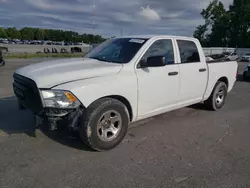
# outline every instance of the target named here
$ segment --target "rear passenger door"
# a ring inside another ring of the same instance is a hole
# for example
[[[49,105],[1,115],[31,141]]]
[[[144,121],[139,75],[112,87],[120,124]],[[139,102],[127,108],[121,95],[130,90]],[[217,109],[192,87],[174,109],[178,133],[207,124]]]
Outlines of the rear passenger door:
[[[200,55],[201,51],[198,51],[197,45],[196,42],[187,40],[176,40],[180,56],[179,63],[180,76],[180,80],[179,101],[180,105],[186,104],[188,105],[196,102],[200,102],[202,99],[206,88],[207,82],[207,73],[208,75],[207,65],[204,59],[201,59]]]

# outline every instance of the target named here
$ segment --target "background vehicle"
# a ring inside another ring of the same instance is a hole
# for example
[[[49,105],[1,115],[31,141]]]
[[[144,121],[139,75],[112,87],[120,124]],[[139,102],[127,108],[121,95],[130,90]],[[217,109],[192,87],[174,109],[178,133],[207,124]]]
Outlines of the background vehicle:
[[[232,61],[236,61],[238,58],[237,54],[233,52],[224,52],[220,54],[215,54],[207,55],[206,57],[208,61],[215,60],[221,60],[219,61],[223,60]]]
[[[243,74],[243,80],[248,81],[250,80],[250,62],[245,68]]]
[[[226,58],[225,59],[226,55],[224,54],[211,54],[206,56],[207,60],[207,61],[220,60],[225,60]]]
[[[8,48],[4,47],[0,47],[0,66],[4,66],[5,65],[5,61],[3,57],[3,52],[8,52]]]
[[[32,110],[39,121],[45,119],[54,131],[61,122],[67,124],[70,129],[78,131],[85,144],[98,151],[111,149],[117,146],[125,137],[129,123],[144,119],[176,109],[202,102],[211,110],[218,110],[223,107],[228,93],[233,88],[236,78],[238,65],[236,61],[213,61],[207,62],[201,46],[198,40],[193,38],[172,36],[130,36],[110,39],[99,45],[88,53],[83,58],[58,60],[31,65],[18,69],[14,74],[13,89],[21,105]]]
[[[226,60],[230,60],[235,61],[238,59],[238,55],[234,52],[224,52],[221,54],[225,55]]]
[[[244,54],[241,58],[241,61],[245,62],[249,62],[250,60],[250,54],[249,53],[245,55]]]

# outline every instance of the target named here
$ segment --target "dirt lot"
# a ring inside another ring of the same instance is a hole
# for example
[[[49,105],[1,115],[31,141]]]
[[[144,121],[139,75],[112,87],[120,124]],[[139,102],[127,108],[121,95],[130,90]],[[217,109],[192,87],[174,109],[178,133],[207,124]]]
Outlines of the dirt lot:
[[[1,151],[0,158],[0,188],[7,188],[48,188],[103,187],[111,188],[124,187],[141,187],[145,188],[162,187],[188,187],[201,188],[209,187],[214,188],[219,187],[223,188],[250,187],[250,88],[250,84],[239,80],[229,95],[225,107],[219,112],[206,111],[200,106],[190,107],[171,112],[137,124],[131,128],[127,137],[119,147],[111,151],[101,153],[88,151],[79,140],[68,137],[64,134],[48,134],[34,129],[33,118],[29,112],[17,110],[16,101],[12,96],[11,77],[13,72],[17,67],[36,62],[41,60],[8,60],[6,67],[0,67],[0,147]],[[246,63],[239,63],[241,74]]]

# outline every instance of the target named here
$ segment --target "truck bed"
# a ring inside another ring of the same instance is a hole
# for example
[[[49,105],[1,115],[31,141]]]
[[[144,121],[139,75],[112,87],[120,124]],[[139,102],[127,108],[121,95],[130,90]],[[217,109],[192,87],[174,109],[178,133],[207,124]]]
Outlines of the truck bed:
[[[215,59],[217,60],[206,61],[206,63],[223,63],[232,62],[236,62],[233,60],[224,60],[226,59],[221,60]]]
[[[232,89],[236,79],[238,64],[236,61],[220,61],[216,60],[218,61],[211,61],[207,62],[208,70],[208,83],[206,93],[204,97],[206,98],[209,97],[209,96],[212,91],[214,87],[214,86],[219,79],[226,79],[228,83],[227,82],[228,88],[228,93]]]

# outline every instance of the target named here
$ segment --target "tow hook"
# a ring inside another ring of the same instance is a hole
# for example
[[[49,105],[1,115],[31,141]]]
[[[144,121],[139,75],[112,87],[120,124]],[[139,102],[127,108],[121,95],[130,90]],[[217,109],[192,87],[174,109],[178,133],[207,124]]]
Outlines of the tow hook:
[[[68,126],[68,127],[74,131],[78,130],[78,121],[82,114],[83,114],[84,110],[83,108],[79,108],[73,115],[73,112],[71,116],[69,116],[70,123],[71,122]]]

